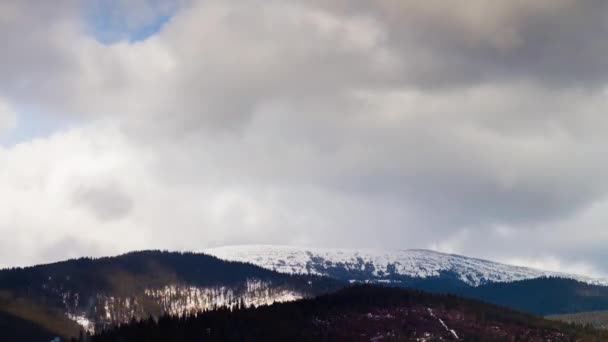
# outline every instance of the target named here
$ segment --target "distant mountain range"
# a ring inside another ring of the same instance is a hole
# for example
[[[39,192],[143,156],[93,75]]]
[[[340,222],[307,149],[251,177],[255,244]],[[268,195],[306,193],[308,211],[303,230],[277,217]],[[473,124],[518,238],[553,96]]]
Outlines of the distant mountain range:
[[[361,250],[305,248],[282,246],[246,245],[244,246],[231,246],[207,249],[202,252],[227,260],[252,263],[261,267],[283,273],[298,274],[310,274],[326,276],[350,282],[380,283],[398,285],[409,285],[425,279],[441,278],[463,283],[463,285],[476,286],[499,282],[511,282],[544,277],[554,277],[575,280],[594,285],[608,285],[608,280],[509,265],[485,260],[421,249],[401,250]]]
[[[133,252],[114,257],[76,259],[45,265],[0,270],[0,327],[5,335],[25,330],[40,335],[72,336],[81,327],[91,332],[100,331],[116,324],[123,324],[131,320],[166,315],[183,316],[220,307],[238,308],[293,301],[333,292],[353,284],[369,283],[412,288],[473,298],[530,313],[545,315],[608,309],[608,288],[602,280],[512,266],[466,257],[421,250],[383,251],[363,251],[329,250],[265,246],[211,248],[205,254],[152,251]],[[27,328],[28,324],[36,325],[37,329]]]
[[[453,294],[482,300],[514,309],[540,315],[557,314],[608,309],[608,280],[515,266],[484,260],[426,250],[358,250],[305,248],[255,245],[253,246],[233,246],[208,249],[203,252],[225,259],[251,263],[267,269],[289,274],[311,274],[325,276],[350,283],[382,284],[391,286],[415,288],[427,291]]]

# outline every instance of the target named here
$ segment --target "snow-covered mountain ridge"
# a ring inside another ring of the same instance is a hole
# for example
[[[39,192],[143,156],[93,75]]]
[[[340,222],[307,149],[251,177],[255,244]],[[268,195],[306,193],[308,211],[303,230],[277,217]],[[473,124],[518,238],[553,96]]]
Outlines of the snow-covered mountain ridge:
[[[354,282],[397,282],[404,278],[425,279],[443,276],[448,274],[469,285],[476,286],[494,282],[508,282],[545,277],[556,277],[573,279],[590,284],[608,286],[608,280],[510,265],[474,258],[419,249],[391,250],[359,250],[337,249],[305,248],[285,246],[259,245],[244,245],[240,246],[230,246],[206,249],[202,252],[230,261],[248,262],[269,269],[284,273],[291,273],[324,275]]]

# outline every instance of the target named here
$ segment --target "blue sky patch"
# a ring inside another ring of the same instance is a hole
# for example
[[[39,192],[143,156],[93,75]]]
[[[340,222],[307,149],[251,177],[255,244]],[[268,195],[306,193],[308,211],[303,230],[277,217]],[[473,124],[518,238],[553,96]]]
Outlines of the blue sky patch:
[[[55,115],[48,115],[39,110],[32,108],[27,108],[23,107],[19,109],[15,128],[0,136],[0,145],[5,146],[11,146],[38,138],[44,138],[49,136],[56,132],[67,130],[74,126],[75,122],[74,118],[69,119],[65,116]]]
[[[168,1],[150,0],[141,2],[116,0],[97,0],[89,3],[85,10],[85,16],[87,23],[92,35],[99,41],[104,44],[111,44],[118,41],[127,40],[131,42],[142,41],[159,32],[163,27],[172,17],[177,7],[176,3]]]

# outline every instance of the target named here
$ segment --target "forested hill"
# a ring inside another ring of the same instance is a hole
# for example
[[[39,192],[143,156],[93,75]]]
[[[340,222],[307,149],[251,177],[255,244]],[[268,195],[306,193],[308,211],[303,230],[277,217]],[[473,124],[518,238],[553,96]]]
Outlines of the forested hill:
[[[608,332],[599,331],[547,320],[543,318],[480,302],[447,295],[431,294],[414,290],[368,286],[357,286],[312,299],[257,308],[222,308],[218,310],[185,317],[162,317],[158,321],[151,319],[135,322],[92,336],[92,342],[163,341],[186,342],[203,341],[380,341],[384,340],[415,341],[455,340],[472,341],[608,341]]]
[[[0,309],[24,300],[31,304],[33,312],[40,308],[51,309],[78,323],[84,328],[91,331],[111,324],[127,322],[133,317],[159,316],[166,313],[177,315],[224,305],[231,306],[241,301],[251,305],[269,304],[275,301],[289,301],[334,291],[343,286],[342,282],[318,276],[286,275],[245,263],[224,261],[204,254],[146,251],[130,253],[115,257],[107,257],[96,259],[84,258],[51,264],[24,268],[5,269],[0,271],[0,291],[6,300],[0,302]]]
[[[558,314],[602,310],[608,309],[608,287],[588,284],[571,279],[555,278],[547,277],[507,283],[491,283],[479,287],[454,289],[453,293],[512,308],[518,310],[541,315]]]
[[[64,288],[79,292],[94,291],[128,291],[139,286],[149,287],[163,285],[176,281],[181,281],[200,286],[208,286],[220,284],[229,285],[240,283],[244,277],[282,281],[292,281],[297,279],[303,284],[312,279],[325,279],[321,276],[305,277],[285,275],[247,263],[226,261],[206,254],[183,252],[147,251],[129,253],[114,257],[90,258],[79,258],[55,263],[23,268],[13,268],[0,270],[0,287],[28,293],[35,292],[41,287],[53,287]]]
[[[205,254],[144,251],[96,259],[84,258],[31,267],[0,270],[0,313],[6,313],[0,319],[2,324],[19,319],[32,322],[37,326],[62,336],[73,336],[79,328],[74,323],[93,334],[116,324],[129,322],[133,318],[138,319],[168,315],[179,317],[219,307],[256,306],[296,300],[334,292],[346,286],[345,281],[316,275],[283,274],[251,264],[225,261]],[[571,279],[545,278],[470,286],[454,277],[443,276],[406,279],[399,285],[417,287],[423,290],[456,294],[540,315],[608,309],[608,287],[579,282]]]

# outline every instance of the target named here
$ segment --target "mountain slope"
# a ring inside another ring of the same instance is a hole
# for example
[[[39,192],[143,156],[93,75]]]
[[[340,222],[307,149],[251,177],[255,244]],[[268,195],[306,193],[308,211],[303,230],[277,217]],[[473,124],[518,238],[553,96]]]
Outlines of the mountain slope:
[[[478,286],[489,283],[500,282],[509,282],[544,277],[558,277],[572,279],[596,285],[608,285],[608,280],[561,273],[544,271],[523,267],[514,266],[478,259],[426,250],[358,250],[305,248],[278,246],[252,245],[254,246],[231,246],[207,249],[203,252],[227,260],[249,262],[265,268],[285,273],[310,274],[322,275],[353,282],[401,283],[407,284],[420,279],[447,278],[472,286]]]
[[[534,313],[540,315],[558,314],[608,309],[608,287],[587,284],[570,279],[554,278],[538,278],[510,283],[496,283],[454,291],[457,294],[482,300],[488,302],[509,307],[517,310]]]
[[[358,286],[342,290],[337,293],[291,303],[284,303],[255,309],[219,310],[179,319],[168,317],[161,318],[158,322],[151,320],[129,324],[93,337],[92,342],[139,341],[172,341],[177,342],[214,341],[440,341],[462,340],[467,341],[605,341],[608,337],[608,332],[576,327],[480,302],[451,296],[432,294],[412,290],[371,286]]]
[[[581,325],[586,325],[588,324],[596,328],[608,330],[608,311],[590,311],[588,312],[584,312],[569,314],[552,315],[545,317],[548,319],[560,321],[568,323],[573,323]]]
[[[128,322],[132,317],[138,318],[166,314],[182,315],[187,312],[203,310],[223,305],[233,306],[240,302],[249,305],[269,304],[276,301],[287,301],[308,297],[335,290],[342,286],[341,282],[316,276],[298,276],[281,274],[249,264],[223,261],[208,255],[189,253],[173,253],[154,251],[146,251],[125,254],[120,256],[95,259],[86,258],[25,268],[0,270],[0,290],[18,300],[25,300],[46,309],[58,310],[90,331],[116,323]]]
[[[266,268],[288,273],[318,274],[353,283],[377,283],[400,287],[415,288],[433,292],[454,294],[483,300],[487,302],[506,306],[518,310],[541,315],[578,312],[594,310],[608,310],[608,287],[603,280],[513,266],[472,258],[423,250],[377,251],[365,250],[361,251],[320,249],[308,249],[289,247],[263,246],[237,246],[211,249],[205,251],[224,259],[251,262]]]
[[[46,308],[22,298],[15,298],[10,294],[6,292],[0,292],[0,336],[2,341],[49,341],[55,337],[60,337],[67,338],[78,335],[80,328],[77,324],[66,317],[62,311]]]
[[[268,266],[268,262],[276,263],[278,270],[296,272],[304,268],[309,275],[281,273],[247,263],[226,261],[204,254],[151,251],[135,252],[119,256],[94,259],[84,258],[40,266],[0,270],[0,312],[30,321],[43,328],[64,327],[58,330],[46,329],[53,333],[75,334],[74,321],[92,333],[117,323],[127,323],[133,318],[159,317],[166,314],[181,316],[222,306],[239,307],[297,300],[335,291],[345,286],[349,281],[387,283],[393,286],[412,287],[434,292],[451,293],[499,304],[537,314],[547,314],[608,309],[608,287],[588,284],[565,278],[543,278],[542,271],[518,268],[486,261],[419,250],[392,255],[382,254],[350,254],[340,251],[313,254],[311,250],[289,254],[277,249],[265,250],[263,259],[251,258],[250,249],[240,249],[247,252],[238,258]],[[26,315],[15,315],[15,308],[25,308]],[[516,281],[509,280],[538,275],[542,277]],[[6,322],[14,318],[0,317]],[[318,274],[336,277],[332,279]]]
[[[0,311],[0,335],[3,341],[50,341],[56,337],[61,337],[68,338],[79,335],[69,333],[66,335],[53,331],[33,321]]]

